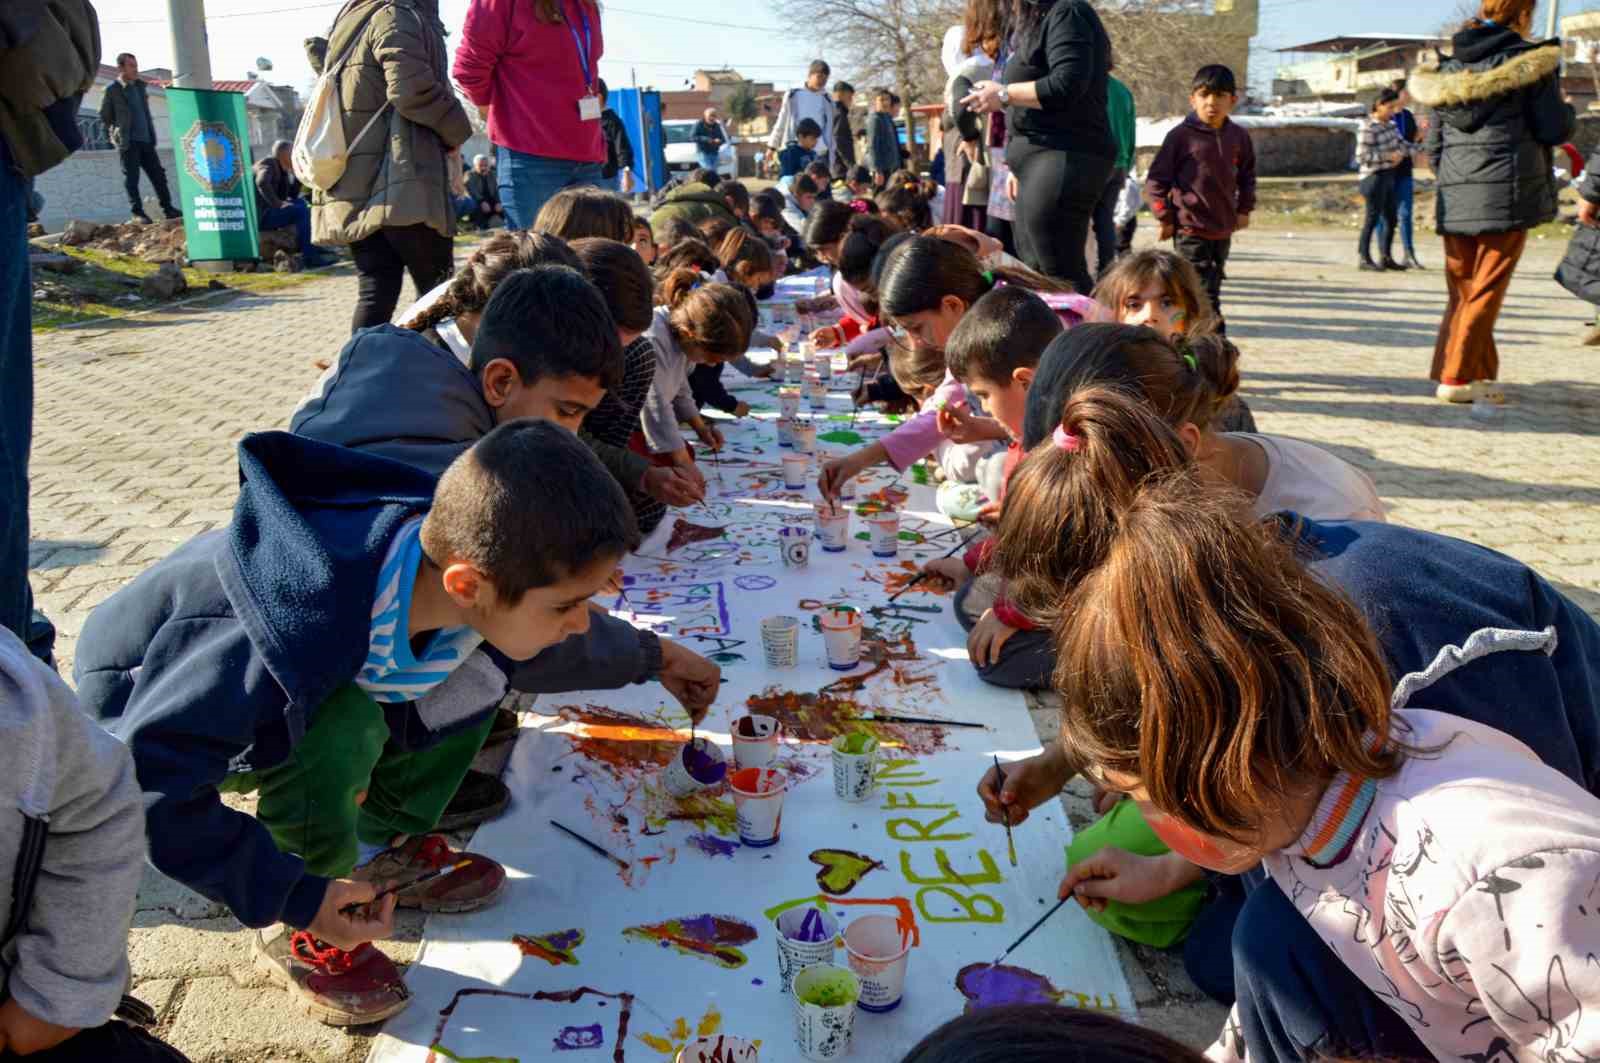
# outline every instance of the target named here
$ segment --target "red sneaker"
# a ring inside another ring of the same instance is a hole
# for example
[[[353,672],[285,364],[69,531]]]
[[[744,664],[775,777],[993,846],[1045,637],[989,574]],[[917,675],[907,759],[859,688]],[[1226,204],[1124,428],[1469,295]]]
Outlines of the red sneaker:
[[[403,883],[429,871],[464,861],[468,865],[447,875],[402,891],[397,896],[397,906],[432,912],[461,913],[485,907],[497,898],[505,884],[505,870],[497,862],[479,855],[452,850],[440,834],[414,836],[401,846],[383,851],[366,864],[352,871],[351,878],[376,883]]]
[[[380,1022],[404,1010],[412,998],[397,967],[387,956],[369,943],[348,952],[316,939],[310,932],[280,927],[275,931],[256,931],[252,952],[255,965],[283,988],[304,1012],[330,1026],[356,1026]]]

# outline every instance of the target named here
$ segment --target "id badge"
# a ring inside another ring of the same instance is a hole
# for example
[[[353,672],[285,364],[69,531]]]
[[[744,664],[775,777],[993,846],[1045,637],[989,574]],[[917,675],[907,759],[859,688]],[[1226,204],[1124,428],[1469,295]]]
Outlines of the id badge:
[[[588,95],[578,98],[578,108],[581,120],[588,121],[598,121],[601,116],[601,107],[600,98],[596,95]]]

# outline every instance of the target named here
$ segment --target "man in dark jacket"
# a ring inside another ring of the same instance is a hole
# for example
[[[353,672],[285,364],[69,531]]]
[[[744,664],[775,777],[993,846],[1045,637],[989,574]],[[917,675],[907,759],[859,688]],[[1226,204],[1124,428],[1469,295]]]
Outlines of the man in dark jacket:
[[[697,122],[692,131],[692,136],[699,154],[702,167],[714,171],[718,171],[718,158],[722,146],[728,142],[728,136],[715,108],[707,108],[701,120]]]
[[[1600,148],[1590,156],[1583,172],[1583,180],[1578,189],[1579,199],[1578,224],[1574,231],[1566,254],[1555,275],[1558,282],[1576,296],[1600,308]],[[1588,332],[1583,341],[1586,346],[1600,346],[1600,317]]]
[[[471,202],[471,213],[477,228],[481,231],[489,228],[497,219],[504,220],[504,208],[499,194],[498,176],[487,155],[479,154],[474,156],[471,170],[464,176],[467,197]]]
[[[146,84],[139,74],[136,56],[125,52],[117,57],[118,77],[106,87],[99,115],[114,145],[119,151],[126,189],[133,219],[147,223],[151,220],[144,210],[139,189],[140,169],[148,178],[167,219],[180,218],[182,213],[173,205],[164,170],[156,148],[157,138],[155,124],[149,108]]]
[[[298,251],[306,268],[317,268],[337,261],[337,256],[312,244],[310,206],[300,195],[300,185],[292,170],[292,143],[281,140],[274,144],[273,153],[254,164],[254,175],[258,209],[258,225],[261,232],[293,225],[296,231]]]
[[[1562,55],[1560,41],[1528,42],[1523,35],[1531,28],[1533,4],[1528,3],[1516,25],[1505,26],[1473,18],[1453,37],[1450,55],[1417,68],[1409,84],[1414,101],[1435,111],[1425,141],[1436,179],[1437,229],[1444,236],[1449,304],[1440,327],[1430,374],[1441,401],[1504,401],[1497,384],[1499,360],[1492,330],[1531,228],[1557,217],[1556,189],[1552,175],[1552,148],[1570,139],[1575,127],[1574,109],[1563,100],[1558,78]]]
[[[32,179],[64,160],[83,144],[76,118],[83,94],[95,81],[101,46],[97,17],[89,1],[18,0],[0,5],[0,626],[9,629],[43,660],[50,662],[55,631],[33,607],[28,575],[29,531],[29,493],[28,472],[33,406],[31,307],[32,288],[27,250],[27,215]]]
[[[836,180],[843,181],[856,163],[856,153],[855,134],[850,121],[850,116],[855,94],[854,86],[845,81],[839,81],[834,84],[833,93],[835,113],[832,129],[833,154],[831,176]]]
[[[651,213],[649,220],[658,243],[665,243],[668,222],[677,217],[695,227],[709,218],[721,218],[737,226],[739,220],[720,193],[703,183],[691,182],[672,190]]]
[[[606,162],[602,165],[601,176],[608,182],[614,182],[613,187],[624,195],[631,193],[634,187],[634,179],[631,170],[634,164],[634,151],[624,123],[614,110],[607,106],[609,91],[605,82],[602,78],[597,84],[603,110],[601,114],[602,132],[607,154]]]

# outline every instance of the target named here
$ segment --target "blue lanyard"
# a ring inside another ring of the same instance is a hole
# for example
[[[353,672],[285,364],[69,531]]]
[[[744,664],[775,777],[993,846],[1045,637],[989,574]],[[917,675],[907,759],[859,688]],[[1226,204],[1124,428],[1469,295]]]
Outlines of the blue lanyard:
[[[574,41],[582,67],[586,92],[591,91],[594,85],[593,68],[591,62],[591,27],[584,5],[584,0],[575,0],[583,28],[583,39],[579,39],[577,31],[573,26],[570,18],[566,20]]]

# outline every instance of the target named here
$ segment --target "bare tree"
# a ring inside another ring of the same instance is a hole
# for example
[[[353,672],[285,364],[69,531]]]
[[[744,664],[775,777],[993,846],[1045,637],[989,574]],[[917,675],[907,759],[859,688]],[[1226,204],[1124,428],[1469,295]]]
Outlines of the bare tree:
[[[1242,78],[1248,61],[1249,38],[1230,27],[1227,20],[1214,17],[1181,0],[1125,0],[1120,5],[1103,4],[1097,7],[1112,42],[1116,76],[1133,91],[1140,114],[1157,118],[1186,112],[1192,75],[1202,64],[1217,63],[1228,65]]]
[[[779,15],[790,24],[812,27],[831,55],[839,57],[832,64],[848,71],[850,77],[859,84],[890,86],[902,97],[906,107],[938,98],[945,81],[939,58],[942,39],[948,27],[961,21],[962,0],[777,0]]]

